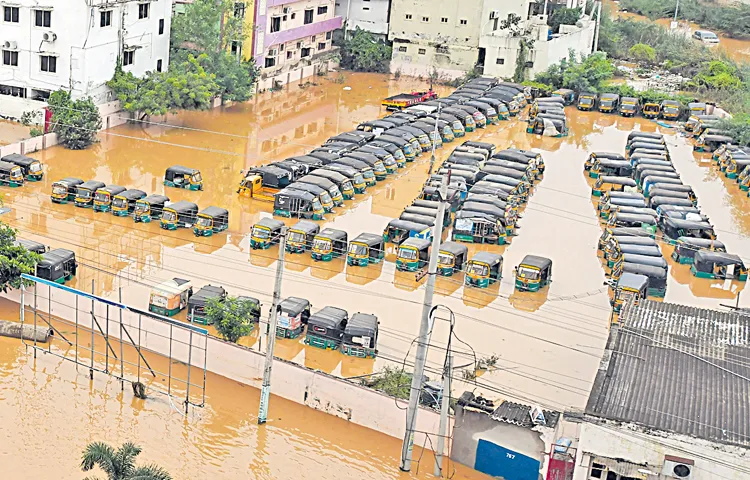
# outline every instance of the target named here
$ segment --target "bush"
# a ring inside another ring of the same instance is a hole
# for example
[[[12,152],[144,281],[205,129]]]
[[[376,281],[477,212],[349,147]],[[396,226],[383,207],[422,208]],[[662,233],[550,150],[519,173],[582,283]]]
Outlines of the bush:
[[[366,386],[383,392],[390,396],[402,399],[408,399],[410,395],[412,377],[411,373],[404,372],[401,368],[397,367],[385,366],[378,374],[373,376],[368,380],[361,382]]]
[[[656,52],[654,48],[648,45],[641,43],[639,43],[632,46],[629,50],[629,54],[635,61],[645,63],[653,64],[656,59]]]
[[[536,75],[535,81],[555,88],[568,88],[580,92],[585,91],[598,92],[605,82],[613,77],[616,67],[607,59],[605,54],[599,52],[585,57],[579,62],[571,50],[570,58],[562,60],[559,64],[553,64],[546,70]]]
[[[48,105],[52,115],[52,122],[51,131],[57,133],[59,139],[66,148],[76,150],[84,149],[97,141],[97,132],[102,126],[102,120],[98,109],[90,97],[72,101],[69,91],[59,90],[52,93],[48,100]]]
[[[343,41],[341,48],[341,68],[361,72],[372,72],[385,73],[389,72],[392,48],[383,42],[375,40],[371,33],[360,29],[357,27],[351,37]]]
[[[218,333],[227,341],[235,343],[242,337],[250,334],[254,330],[253,318],[254,320],[253,312],[255,305],[251,302],[234,297],[229,296],[224,299],[212,298],[206,303],[205,311],[210,324],[212,322]]]
[[[553,33],[559,33],[560,25],[575,25],[581,17],[582,12],[580,8],[569,8],[563,7],[555,9],[549,18],[548,23]]]
[[[748,19],[750,15],[750,6],[738,2],[731,5],[721,5],[713,2],[708,5],[702,3],[697,0],[681,0],[678,12],[678,19],[682,19],[697,23],[705,28],[722,31],[731,37],[740,38],[750,38],[750,23]],[[623,0],[619,3],[621,8],[644,15],[652,19],[657,18],[673,18],[676,4],[675,0]]]

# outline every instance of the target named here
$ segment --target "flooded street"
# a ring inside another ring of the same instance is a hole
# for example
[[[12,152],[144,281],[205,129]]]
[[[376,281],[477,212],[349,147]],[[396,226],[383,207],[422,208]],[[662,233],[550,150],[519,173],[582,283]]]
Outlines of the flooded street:
[[[34,155],[45,164],[45,181],[2,191],[6,204],[13,209],[3,219],[19,230],[20,237],[75,250],[81,270],[70,286],[89,290],[93,279],[97,294],[115,297],[122,286],[124,303],[146,309],[150,287],[173,276],[192,280],[194,286],[223,285],[231,295],[247,294],[262,299],[264,316],[270,306],[277,249],[250,250],[248,233],[255,222],[271,215],[271,204],[237,196],[241,169],[307,152],[331,136],[386,113],[379,103],[386,96],[427,86],[415,80],[390,80],[380,75],[346,74],[343,85],[321,77],[317,86],[263,95],[247,104],[206,112],[188,112],[167,120],[181,129],[149,124],[121,126],[101,134],[101,143],[83,152],[56,147]],[[578,111],[568,107],[569,137],[551,138],[525,134],[525,123],[515,119],[471,133],[437,151],[440,162],[464,139],[491,142],[501,149],[512,147],[542,151],[547,167],[520,219],[518,234],[508,246],[470,246],[470,257],[480,249],[504,254],[503,280],[485,290],[463,287],[463,276],[438,277],[435,301],[454,311],[456,336],[465,342],[455,364],[468,366],[476,357],[499,355],[498,367],[479,376],[472,388],[490,397],[505,397],[554,408],[584,407],[607,338],[610,306],[596,244],[601,232],[583,163],[591,150],[622,152],[632,129],[655,131],[662,128],[650,120]],[[8,399],[0,409],[0,416],[14,427],[29,443],[21,452],[11,447],[11,467],[20,472],[29,462],[23,457],[41,449],[28,447],[52,434],[60,458],[77,458],[87,438],[113,441],[135,438],[144,446],[144,458],[190,471],[194,464],[234,478],[245,478],[248,467],[259,478],[321,478],[318,468],[325,463],[326,478],[345,478],[356,467],[368,478],[397,478],[398,441],[385,437],[375,442],[360,428],[276,398],[272,404],[273,428],[260,439],[254,423],[258,392],[220,377],[209,376],[207,406],[185,421],[166,404],[142,406],[101,375],[90,387],[86,375],[76,375],[73,366],[41,357],[35,369],[18,341],[0,340],[0,395]],[[374,362],[305,346],[301,340],[278,340],[276,356],[343,377],[364,375],[403,361],[418,330],[424,281],[417,283],[413,273],[395,272],[393,244],[388,244],[387,262],[368,267],[347,267],[343,258],[322,264],[311,261],[309,254],[287,256],[281,297],[298,296],[311,300],[314,311],[328,305],[375,314],[380,321],[379,356]],[[197,202],[201,208],[213,205],[230,209],[229,233],[198,239],[188,229],[166,232],[156,223],[134,225],[133,220],[50,202],[51,183],[69,175]],[[750,252],[750,199],[672,129],[664,129],[676,169],[692,187],[730,253]],[[346,230],[350,239],[363,232],[378,233],[417,196],[427,175],[429,153],[327,216],[320,224]],[[666,301],[713,307],[734,302],[743,285],[694,278],[686,265],[675,266],[672,259]],[[553,259],[553,284],[537,294],[516,293],[511,270],[529,253]],[[163,170],[176,163],[201,170],[205,187],[200,193],[162,186]],[[448,337],[448,322],[437,322],[428,359],[428,376],[438,378]],[[164,442],[172,442],[183,457],[173,459]],[[34,427],[13,420],[23,415],[39,421]],[[241,342],[256,348],[258,330]],[[750,305],[747,295],[739,305]]]

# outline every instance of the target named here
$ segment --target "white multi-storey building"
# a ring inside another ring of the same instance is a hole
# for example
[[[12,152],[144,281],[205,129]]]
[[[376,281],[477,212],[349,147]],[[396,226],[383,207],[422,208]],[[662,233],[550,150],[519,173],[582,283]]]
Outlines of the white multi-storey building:
[[[169,43],[172,7],[172,0],[139,1],[135,0],[90,0],[83,2],[44,0],[0,0],[0,115],[15,117],[19,109],[38,106],[35,100],[45,100],[51,92],[62,88],[70,91],[73,97],[92,96],[97,103],[108,101],[105,83],[112,78],[118,59],[122,62],[123,69],[139,77],[149,71],[165,70],[169,62]]]
[[[335,7],[336,15],[342,16],[344,23],[344,30],[351,32],[358,28],[369,32],[373,34],[378,38],[383,39],[387,38],[390,16],[391,0],[336,0]]]

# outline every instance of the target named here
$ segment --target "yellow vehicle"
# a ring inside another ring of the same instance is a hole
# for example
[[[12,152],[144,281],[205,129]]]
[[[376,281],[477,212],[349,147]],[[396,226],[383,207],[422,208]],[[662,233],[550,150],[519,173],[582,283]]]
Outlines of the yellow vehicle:
[[[330,261],[334,258],[339,256],[346,255],[347,251],[348,237],[347,232],[331,228],[326,228],[314,237],[311,256],[315,261]]]
[[[382,235],[367,233],[362,233],[351,241],[348,248],[347,263],[353,266],[366,266],[379,263],[385,257],[385,242]]]
[[[552,262],[549,258],[532,255],[526,255],[520,264],[514,269],[515,281],[515,289],[524,291],[536,292],[548,285],[552,281],[551,277],[552,271]]]
[[[503,257],[499,254],[488,252],[478,252],[467,264],[465,280],[465,284],[469,286],[475,286],[481,288],[486,288],[491,284],[500,281],[502,276]]]
[[[76,206],[84,208],[92,207],[94,203],[95,192],[100,189],[105,187],[105,183],[96,180],[92,180],[83,183],[77,187],[76,197],[74,201]]]
[[[577,108],[583,111],[590,111],[597,107],[596,106],[597,95],[594,93],[589,93],[585,92],[578,95]]]
[[[52,189],[51,198],[52,202],[64,204],[75,199],[77,192],[77,187],[85,182],[81,179],[73,177],[68,177],[52,183]]]
[[[273,202],[275,193],[288,186],[291,182],[291,174],[286,170],[277,167],[269,166],[252,168],[247,172],[243,172],[245,175],[240,184],[237,193],[243,196],[265,201]]]
[[[661,102],[660,109],[660,115],[662,119],[669,120],[677,120],[680,116],[682,108],[679,102],[672,100],[665,100]]]
[[[199,209],[196,203],[185,201],[179,201],[165,206],[162,213],[160,221],[160,228],[168,230],[175,230],[179,228],[183,228],[192,227],[196,222]]]
[[[619,313],[626,300],[630,298],[634,298],[634,304],[638,304],[639,300],[647,298],[649,285],[649,277],[641,274],[625,272],[620,277],[614,287],[614,291],[613,300],[610,302],[615,313]]]
[[[190,281],[178,278],[174,278],[156,285],[151,289],[148,310],[159,315],[172,316],[178,313],[186,307],[189,299],[193,293],[193,289]]]
[[[642,111],[642,115],[646,118],[654,119],[658,117],[661,111],[661,107],[659,103],[653,102],[646,102],[643,106]]]
[[[253,225],[251,232],[251,249],[268,249],[271,245],[278,244],[284,226],[284,222],[271,218],[262,218],[259,222]]]
[[[307,250],[311,249],[314,238],[320,231],[320,226],[313,222],[306,220],[301,220],[290,228],[287,236],[286,251],[292,253],[303,253]]]
[[[16,165],[5,161],[0,161],[0,185],[6,185],[12,187],[18,187],[24,185],[24,175],[22,167]]]
[[[129,189],[114,196],[112,200],[112,214],[116,216],[127,216],[134,212],[137,201],[142,199],[147,196],[146,192],[136,189]]]
[[[93,210],[95,211],[106,212],[111,210],[113,198],[127,190],[125,188],[117,185],[110,185],[105,187],[97,189],[94,195],[94,201]]]
[[[193,230],[195,236],[211,236],[215,233],[222,232],[228,228],[228,220],[229,212],[225,209],[213,206],[209,206],[199,212]]]

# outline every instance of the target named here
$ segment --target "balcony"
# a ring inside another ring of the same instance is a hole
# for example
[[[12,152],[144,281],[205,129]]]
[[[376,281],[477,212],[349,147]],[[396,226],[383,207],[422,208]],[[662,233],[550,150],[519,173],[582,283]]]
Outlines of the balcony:
[[[295,28],[287,30],[283,30],[278,32],[265,34],[264,45],[270,46],[293,41],[299,39],[316,35],[341,28],[343,22],[342,17],[338,16],[323,21],[305,25]]]

